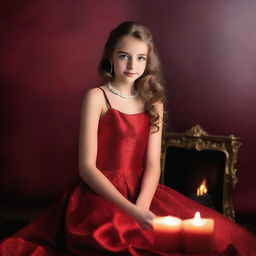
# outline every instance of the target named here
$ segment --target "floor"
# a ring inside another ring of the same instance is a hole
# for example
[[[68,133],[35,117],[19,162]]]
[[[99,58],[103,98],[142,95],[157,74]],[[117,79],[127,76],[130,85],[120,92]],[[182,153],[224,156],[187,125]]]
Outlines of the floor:
[[[27,224],[29,222],[18,221],[16,222],[11,222],[1,223],[0,226],[0,239],[7,237],[14,233]]]
[[[9,221],[1,222],[0,220],[0,239],[7,237],[14,233],[22,227],[28,223],[28,221],[24,221],[18,220],[20,221],[13,221],[7,220]],[[256,216],[254,215],[241,215],[236,217],[236,222],[250,231],[256,236]]]

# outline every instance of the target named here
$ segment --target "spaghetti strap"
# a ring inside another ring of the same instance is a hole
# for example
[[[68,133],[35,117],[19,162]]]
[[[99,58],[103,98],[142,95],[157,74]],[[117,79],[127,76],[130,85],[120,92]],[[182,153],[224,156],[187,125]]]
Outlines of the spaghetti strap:
[[[107,106],[108,108],[112,108],[112,107],[106,94],[105,90],[100,87],[97,88],[101,89],[104,95],[104,97],[106,101]]]

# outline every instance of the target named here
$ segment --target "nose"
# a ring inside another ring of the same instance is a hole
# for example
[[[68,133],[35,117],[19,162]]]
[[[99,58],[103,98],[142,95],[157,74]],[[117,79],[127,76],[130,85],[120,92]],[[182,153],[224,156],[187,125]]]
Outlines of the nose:
[[[129,57],[128,65],[128,69],[132,69],[131,70],[135,68],[135,59],[131,57],[130,59]]]

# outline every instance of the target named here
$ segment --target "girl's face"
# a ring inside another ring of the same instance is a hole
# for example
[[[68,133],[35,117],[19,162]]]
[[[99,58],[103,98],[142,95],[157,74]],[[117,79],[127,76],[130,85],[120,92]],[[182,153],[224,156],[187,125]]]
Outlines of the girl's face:
[[[132,36],[128,35],[119,41],[114,51],[112,58],[113,69],[115,74],[114,80],[119,82],[132,83],[141,76],[144,72],[146,67],[148,54],[148,45],[144,42]]]

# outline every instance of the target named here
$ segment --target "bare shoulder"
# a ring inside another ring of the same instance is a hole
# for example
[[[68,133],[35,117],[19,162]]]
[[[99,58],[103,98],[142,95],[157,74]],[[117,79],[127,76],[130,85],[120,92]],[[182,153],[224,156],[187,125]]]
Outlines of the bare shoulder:
[[[96,100],[100,100],[102,97],[103,92],[97,87],[95,88],[89,89],[83,96],[83,101],[86,100],[94,101]]]
[[[90,89],[83,95],[82,102],[82,107],[81,105],[82,111],[84,111],[89,110],[89,111],[94,113],[97,112],[102,112],[102,111],[104,104],[104,97],[103,93],[98,87]]]
[[[102,106],[104,102],[104,96],[102,90],[101,90],[97,87],[95,88],[89,89],[83,96],[82,103],[83,105],[87,103],[87,104],[98,105],[100,104]]]

